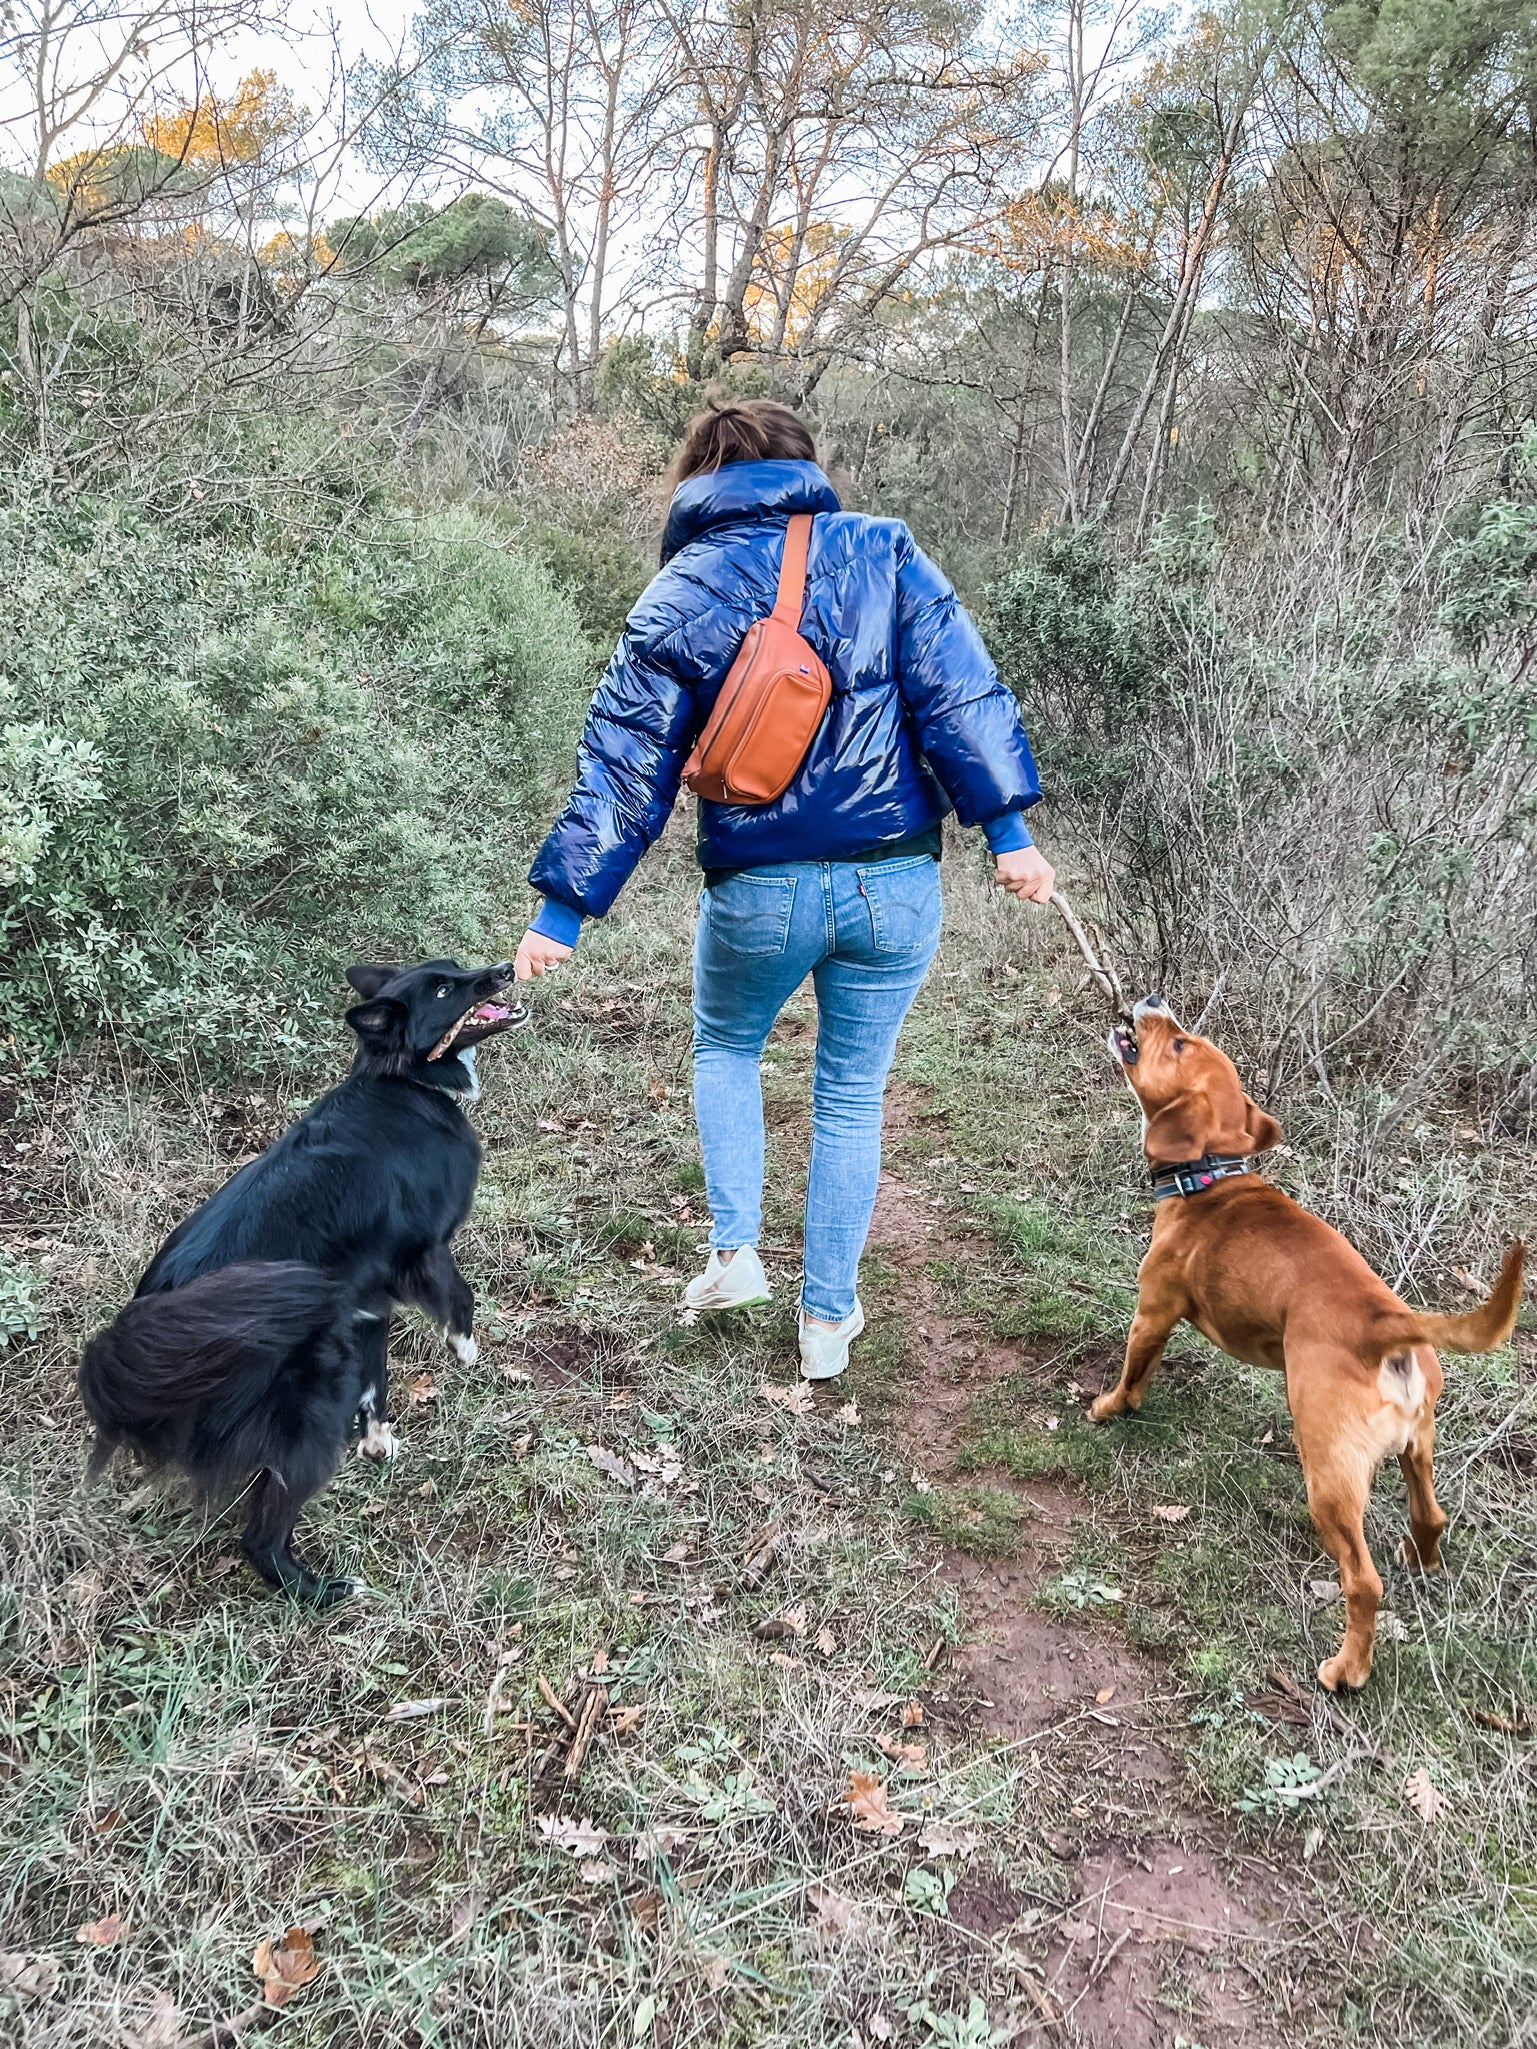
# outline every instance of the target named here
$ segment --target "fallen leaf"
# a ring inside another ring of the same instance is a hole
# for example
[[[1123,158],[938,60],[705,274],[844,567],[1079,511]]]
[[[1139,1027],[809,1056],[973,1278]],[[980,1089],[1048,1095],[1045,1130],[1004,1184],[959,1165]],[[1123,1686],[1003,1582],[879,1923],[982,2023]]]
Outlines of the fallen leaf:
[[[968,1856],[981,1847],[983,1838],[980,1832],[951,1824],[932,1824],[919,1838],[920,1847],[934,1857]]]
[[[825,1625],[818,1633],[814,1640],[815,1647],[823,1657],[834,1655],[837,1648],[837,1640],[832,1630]]]
[[[609,1654],[606,1648],[600,1648],[593,1653],[590,1669],[592,1674],[596,1676],[608,1673],[610,1668]]]
[[[1410,1633],[1407,1626],[1401,1617],[1390,1612],[1379,1613],[1377,1627],[1379,1636],[1385,1640],[1397,1642],[1408,1642]]]
[[[1433,1783],[1424,1767],[1419,1767],[1406,1778],[1403,1788],[1404,1796],[1426,1824],[1437,1821],[1447,1811],[1449,1804],[1446,1798]]]
[[[902,1715],[902,1724],[904,1728],[922,1727],[925,1723],[925,1713],[922,1703],[916,1697],[906,1702]]]
[[[127,1932],[120,1914],[111,1913],[98,1920],[81,1924],[75,1931],[77,1941],[98,1946],[108,1946],[117,1942]]]
[[[770,1405],[778,1406],[795,1415],[805,1415],[813,1409],[813,1399],[809,1385],[802,1380],[787,1387],[766,1383],[759,1388],[759,1396]]]
[[[579,1858],[598,1858],[609,1839],[608,1832],[588,1818],[576,1821],[560,1816],[540,1816],[536,1823],[539,1834],[551,1845]]]
[[[61,1973],[61,1965],[57,1956],[20,1952],[0,1953],[0,1990],[18,1999],[46,2000],[53,1995]]]
[[[1173,1524],[1181,1522],[1190,1515],[1189,1505],[1160,1505],[1153,1505],[1151,1512],[1154,1517],[1168,1523]]]
[[[882,2014],[873,2015],[867,2024],[869,2032],[874,2039],[887,2043],[893,2039],[894,2031],[892,2022]]]
[[[408,1390],[411,1406],[425,1406],[437,1398],[438,1388],[431,1374],[423,1372],[408,1383]]]
[[[622,1388],[615,1393],[605,1405],[608,1410],[613,1411],[621,1410],[630,1407],[633,1399],[632,1390],[628,1388]]]
[[[1095,1695],[1096,1704],[1105,1705],[1114,1697],[1116,1690],[1115,1685],[1109,1685],[1098,1690]]]
[[[861,1419],[856,1400],[852,1399],[835,1411],[837,1419],[850,1426],[860,1425]]]
[[[1075,1918],[1063,1919],[1060,1925],[1060,1932],[1068,1942],[1095,1941],[1097,1931],[1094,1924]]]
[[[885,1783],[877,1774],[851,1770],[847,1789],[841,1799],[850,1809],[854,1825],[861,1830],[894,1836],[901,1833],[904,1825],[903,1817],[890,1809]]]
[[[823,1928],[840,1934],[859,1931],[865,1924],[865,1916],[860,1906],[823,1883],[814,1883],[807,1888],[807,1899]]]
[[[438,1712],[447,1705],[447,1697],[433,1697],[397,1702],[389,1709],[385,1719],[391,1721],[403,1721],[423,1718]]]
[[[153,1997],[145,2023],[131,2036],[136,2049],[173,2049],[181,2037],[181,2018],[172,1994],[167,1990],[161,1990]]]
[[[691,1544],[685,1540],[678,1542],[671,1546],[661,1555],[664,1562],[675,1564],[680,1564],[687,1560],[691,1553]]]
[[[456,1945],[464,1941],[470,1933],[485,1904],[486,1895],[483,1888],[477,1886],[472,1888],[455,1903],[450,1920],[450,1942]]]
[[[610,1708],[609,1726],[615,1737],[631,1734],[639,1725],[645,1711],[644,1706],[639,1704]]]
[[[503,1363],[500,1368],[501,1375],[509,1382],[516,1384],[532,1384],[534,1377],[532,1371],[526,1368]]]
[[[633,1488],[636,1484],[634,1471],[623,1459],[600,1445],[590,1445],[586,1448],[589,1461],[603,1474],[628,1488]]]
[[[627,1903],[634,1918],[640,1926],[651,1932],[655,1932],[659,1925],[664,1902],[662,1893],[654,1891],[646,1891],[630,1897]]]
[[[919,1743],[903,1744],[889,1738],[877,1736],[873,1740],[886,1756],[903,1768],[921,1772],[927,1769],[926,1745]]]
[[[1339,1580],[1311,1580],[1309,1584],[1309,1591],[1314,1599],[1323,1603],[1331,1602],[1341,1597],[1341,1586]]]
[[[686,1847],[691,1839],[689,1831],[667,1824],[657,1824],[635,1842],[636,1855],[648,1860],[670,1857],[679,1850]]]
[[[610,1883],[615,1875],[615,1867],[604,1859],[583,1860],[579,1865],[579,1875],[586,1884],[595,1886]]]
[[[252,1956],[252,1970],[263,1982],[263,1999],[268,2006],[280,2007],[288,2003],[294,1993],[318,1976],[320,1968],[312,1937],[307,1929],[295,1925],[277,1942],[263,1940]]]

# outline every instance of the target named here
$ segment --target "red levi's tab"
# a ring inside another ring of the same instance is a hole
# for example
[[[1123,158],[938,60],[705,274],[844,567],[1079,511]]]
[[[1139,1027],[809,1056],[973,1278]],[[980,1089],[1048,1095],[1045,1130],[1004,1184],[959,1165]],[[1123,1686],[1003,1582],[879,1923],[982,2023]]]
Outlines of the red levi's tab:
[[[813,515],[797,514],[788,521],[775,607],[769,616],[752,624],[719,692],[716,703],[683,772],[683,783],[698,796],[718,803],[765,805],[781,796],[798,771],[827,711],[832,680],[824,663],[799,632]]]

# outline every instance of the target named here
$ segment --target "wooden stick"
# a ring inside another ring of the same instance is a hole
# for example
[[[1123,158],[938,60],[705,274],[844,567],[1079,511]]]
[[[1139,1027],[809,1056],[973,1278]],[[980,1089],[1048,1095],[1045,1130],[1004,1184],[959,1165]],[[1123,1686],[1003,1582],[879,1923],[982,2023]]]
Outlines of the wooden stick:
[[[750,1589],[757,1586],[766,1575],[777,1553],[786,1540],[787,1533],[783,1523],[771,1523],[762,1530],[749,1547],[744,1560],[740,1583],[742,1587]]]
[[[1474,1721],[1487,1728],[1502,1733],[1527,1737],[1533,1733],[1533,1723],[1525,1718],[1511,1718],[1487,1710],[1473,1709],[1472,1714]]]
[[[252,2030],[270,2025],[279,2015],[279,2009],[268,2006],[264,2000],[215,2024],[198,2035],[179,2039],[173,2049],[225,2049],[225,2045],[239,2042],[243,2036]]]
[[[607,1708],[607,1690],[600,1685],[592,1685],[587,1688],[563,1770],[563,1777],[568,1785],[573,1784],[579,1773],[593,1735]]]
[[[536,1676],[536,1683],[539,1691],[547,1704],[564,1723],[568,1729],[574,1732],[577,1726],[576,1720],[555,1693],[547,1678],[541,1673]]]
[[[1113,967],[1098,955],[1081,920],[1061,891],[1054,888],[1050,900],[1061,915],[1085,960],[1091,977],[1111,1006],[1117,1019],[1130,1019],[1131,1008],[1119,979]]]

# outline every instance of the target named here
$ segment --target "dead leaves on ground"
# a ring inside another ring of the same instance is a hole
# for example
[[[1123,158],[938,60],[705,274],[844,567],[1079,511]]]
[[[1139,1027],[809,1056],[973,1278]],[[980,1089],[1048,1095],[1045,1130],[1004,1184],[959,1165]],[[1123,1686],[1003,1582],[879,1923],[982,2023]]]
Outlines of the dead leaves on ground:
[[[782,1408],[791,1415],[802,1416],[811,1413],[814,1407],[814,1399],[809,1385],[803,1381],[798,1381],[788,1386],[765,1383],[758,1390],[760,1398],[768,1404]]]
[[[19,2001],[43,2001],[51,1998],[57,1986],[62,1968],[59,1959],[52,1955],[23,1952],[0,1952],[0,1991]]]
[[[83,1923],[75,1930],[76,1940],[84,1944],[106,1947],[116,1943],[128,1932],[121,1915],[112,1912],[97,1920]]]
[[[866,1925],[867,1917],[863,1908],[856,1902],[836,1892],[831,1886],[818,1882],[808,1886],[806,1897],[822,1928],[832,1933],[847,1934],[860,1932]]]
[[[547,1815],[536,1818],[536,1831],[549,1845],[577,1858],[595,1858],[601,1855],[609,1839],[609,1833],[588,1816],[578,1820],[556,1815]]]
[[[875,1773],[853,1770],[842,1798],[855,1827],[865,1832],[896,1836],[903,1831],[904,1818],[890,1807],[885,1782]]]
[[[1410,1773],[1405,1780],[1402,1789],[1405,1798],[1426,1824],[1434,1823],[1448,1811],[1449,1803],[1445,1795],[1434,1785],[1423,1765]]]
[[[263,1982],[263,1999],[267,2006],[276,2008],[286,2005],[298,1990],[318,1977],[320,1965],[310,1930],[302,1926],[291,1926],[278,1941],[265,1940],[259,1943],[251,1959],[252,1970]]]

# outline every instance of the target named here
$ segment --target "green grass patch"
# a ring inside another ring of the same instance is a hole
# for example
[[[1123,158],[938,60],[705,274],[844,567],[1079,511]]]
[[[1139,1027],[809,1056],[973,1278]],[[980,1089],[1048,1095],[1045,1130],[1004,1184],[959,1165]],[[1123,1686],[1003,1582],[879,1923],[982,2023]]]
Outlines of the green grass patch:
[[[1004,1489],[983,1483],[957,1486],[936,1485],[910,1495],[905,1508],[909,1520],[942,1543],[977,1557],[1016,1557],[1023,1551],[1032,1512],[1029,1503]]]

